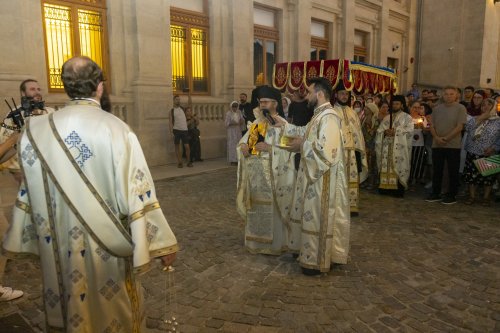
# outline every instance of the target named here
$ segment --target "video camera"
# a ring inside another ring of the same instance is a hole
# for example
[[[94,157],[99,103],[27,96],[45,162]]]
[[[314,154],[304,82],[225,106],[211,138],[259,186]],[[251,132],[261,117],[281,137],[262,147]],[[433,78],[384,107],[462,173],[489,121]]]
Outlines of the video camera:
[[[45,107],[44,101],[37,102],[30,98],[22,95],[21,100],[21,105],[19,108],[12,97],[13,106],[12,107],[6,99],[5,101],[8,106],[10,111],[6,118],[11,118],[16,127],[20,129],[24,126],[25,122],[24,123],[24,118],[31,116],[33,112],[33,110],[38,109],[43,110]]]

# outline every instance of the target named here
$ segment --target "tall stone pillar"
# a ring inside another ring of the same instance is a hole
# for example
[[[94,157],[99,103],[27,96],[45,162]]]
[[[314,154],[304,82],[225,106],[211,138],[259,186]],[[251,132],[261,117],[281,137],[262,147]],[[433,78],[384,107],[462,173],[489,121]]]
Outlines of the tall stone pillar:
[[[224,39],[223,49],[227,50],[228,62],[225,66],[229,70],[228,77],[227,94],[230,99],[237,98],[241,92],[246,92],[249,100],[251,91],[254,85],[253,76],[253,38],[249,38],[253,35],[253,28],[254,24],[253,17],[253,1],[228,1],[224,3],[228,10],[228,27],[221,33],[228,38]]]
[[[290,55],[290,59],[284,59],[284,61],[308,61],[310,57],[311,33],[311,16],[312,6],[310,1],[302,1],[297,0],[293,1],[289,1],[288,5],[290,16],[290,29],[288,29],[291,33],[288,44],[291,46]]]
[[[383,66],[387,66],[387,58],[389,55],[387,52],[392,48],[386,45],[390,39],[389,30],[389,10],[390,6],[388,0],[384,0],[381,7],[379,23],[380,23],[380,27],[378,37],[379,38],[378,43],[379,46],[377,50],[376,58],[374,63],[379,64]]]
[[[349,59],[353,59],[354,55],[355,18],[355,1],[347,0],[343,0],[342,5],[342,18],[343,18],[341,30],[341,44],[339,58]]]
[[[161,0],[148,0],[147,5],[142,0],[131,0],[131,11],[134,29],[129,33],[136,51],[133,57],[133,65],[134,73],[131,85],[133,97],[135,102],[134,109],[133,126],[141,141],[144,152],[150,166],[158,165],[175,162],[173,139],[168,130],[168,124],[169,120],[168,113],[172,105],[171,63],[170,46],[170,10],[168,2]]]

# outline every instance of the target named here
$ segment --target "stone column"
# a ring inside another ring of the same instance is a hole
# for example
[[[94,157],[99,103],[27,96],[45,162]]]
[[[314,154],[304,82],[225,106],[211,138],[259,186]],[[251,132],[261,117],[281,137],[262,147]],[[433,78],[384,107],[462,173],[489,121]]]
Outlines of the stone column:
[[[349,59],[353,59],[354,55],[355,17],[355,1],[347,0],[343,0],[342,5],[342,16],[343,18],[341,32],[342,40],[340,51],[339,58]]]
[[[336,48],[334,50],[333,59],[338,58],[340,59],[344,53],[344,46],[343,27],[343,15],[337,15],[334,23],[335,27],[335,44]]]
[[[227,51],[228,61],[225,65],[228,69],[228,78],[227,93],[228,99],[232,100],[239,97],[240,92],[246,92],[250,100],[251,92],[254,86],[253,77],[253,1],[226,1],[225,5],[228,11],[227,23],[226,30],[221,32],[225,36],[224,40],[223,49]],[[219,52],[217,51],[212,48],[213,52]]]
[[[310,1],[296,1],[293,5],[289,4],[291,21],[290,24],[290,43],[291,50],[290,51],[290,59],[284,59],[284,61],[308,61],[310,57],[311,33],[311,11],[312,7]]]
[[[390,37],[389,30],[389,9],[390,7],[389,0],[383,0],[380,14],[380,18],[378,21],[380,25],[379,34],[378,39],[379,37],[378,43],[379,47],[377,51],[377,59],[375,59],[380,65],[387,66],[387,60],[389,49],[386,45],[388,45],[388,41]]]
[[[131,17],[133,29],[129,36],[136,51],[133,55],[133,77],[131,85],[135,103],[132,124],[141,141],[144,152],[150,166],[159,165],[175,161],[173,139],[168,130],[168,113],[172,106],[171,60],[170,49],[170,10],[168,2],[160,0],[149,0],[146,6],[143,0],[131,0]]]

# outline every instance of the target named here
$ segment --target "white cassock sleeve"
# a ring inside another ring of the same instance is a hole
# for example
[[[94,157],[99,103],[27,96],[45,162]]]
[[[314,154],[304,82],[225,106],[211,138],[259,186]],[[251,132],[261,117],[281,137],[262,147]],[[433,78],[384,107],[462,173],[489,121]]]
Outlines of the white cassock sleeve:
[[[128,216],[127,222],[133,241],[133,261],[134,269],[138,274],[147,271],[151,258],[164,256],[178,251],[177,241],[161,209],[157,199],[153,181],[142,150],[135,134],[130,131],[126,148],[118,163],[115,178],[117,191],[116,197],[120,214]]]
[[[2,242],[2,254],[9,258],[20,258],[34,256],[39,256],[38,237],[36,227],[32,219],[30,203],[24,181],[21,185],[18,193],[16,202],[13,208],[13,213],[12,220]]]

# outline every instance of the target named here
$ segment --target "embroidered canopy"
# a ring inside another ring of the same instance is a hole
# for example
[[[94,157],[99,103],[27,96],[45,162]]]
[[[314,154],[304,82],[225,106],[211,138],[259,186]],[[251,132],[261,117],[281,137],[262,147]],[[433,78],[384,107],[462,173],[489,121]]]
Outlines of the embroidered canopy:
[[[347,90],[360,94],[369,93],[373,94],[380,93],[395,93],[397,90],[397,77],[394,69],[341,59],[334,59],[330,60],[310,61],[279,63],[275,64],[273,71],[273,86],[282,91],[288,90],[290,92],[297,90],[304,90],[307,86],[307,80],[316,77],[326,77],[331,82],[333,89],[342,81]]]

